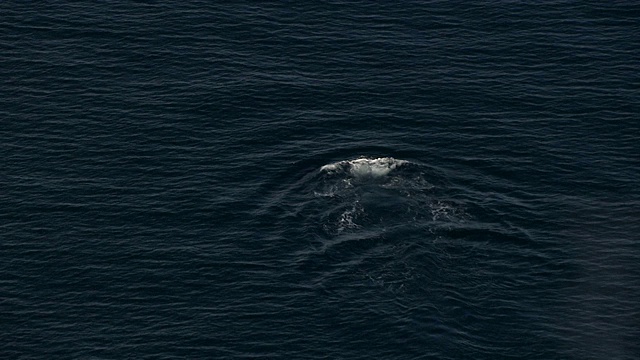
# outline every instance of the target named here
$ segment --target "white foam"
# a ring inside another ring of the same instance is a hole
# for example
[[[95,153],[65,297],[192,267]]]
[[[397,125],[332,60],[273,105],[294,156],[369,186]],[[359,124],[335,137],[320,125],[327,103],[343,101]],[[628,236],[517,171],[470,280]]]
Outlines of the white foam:
[[[360,226],[354,222],[354,218],[358,216],[363,210],[360,205],[358,201],[356,201],[351,208],[344,211],[340,216],[338,223],[338,230],[339,232],[343,231],[348,228],[357,228]]]
[[[385,176],[393,170],[408,162],[404,160],[395,159],[391,157],[383,157],[379,158],[360,158],[352,160],[342,161],[325,165],[320,168],[320,171],[331,173],[342,171],[348,172],[355,177],[378,177]]]
[[[466,214],[463,208],[452,203],[440,200],[436,200],[430,204],[430,208],[433,221],[460,222],[462,222],[468,219],[468,214]]]

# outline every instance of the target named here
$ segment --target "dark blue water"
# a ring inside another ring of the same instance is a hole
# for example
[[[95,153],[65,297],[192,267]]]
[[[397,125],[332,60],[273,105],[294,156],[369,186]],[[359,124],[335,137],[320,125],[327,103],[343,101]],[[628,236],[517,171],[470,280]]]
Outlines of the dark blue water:
[[[0,357],[4,359],[210,359],[221,358],[310,359],[640,359],[640,26],[638,2],[567,1],[523,2],[516,1],[296,2],[45,2],[0,2]]]

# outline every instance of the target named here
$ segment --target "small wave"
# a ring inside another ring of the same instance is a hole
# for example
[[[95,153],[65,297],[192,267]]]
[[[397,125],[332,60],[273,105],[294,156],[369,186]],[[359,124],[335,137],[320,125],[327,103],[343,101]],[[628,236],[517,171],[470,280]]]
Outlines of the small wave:
[[[391,157],[383,157],[379,158],[361,158],[337,162],[325,165],[320,168],[320,172],[325,172],[331,174],[339,172],[348,172],[351,176],[359,178],[368,177],[380,177],[385,176],[398,167],[399,167],[409,162],[408,161],[396,159]]]

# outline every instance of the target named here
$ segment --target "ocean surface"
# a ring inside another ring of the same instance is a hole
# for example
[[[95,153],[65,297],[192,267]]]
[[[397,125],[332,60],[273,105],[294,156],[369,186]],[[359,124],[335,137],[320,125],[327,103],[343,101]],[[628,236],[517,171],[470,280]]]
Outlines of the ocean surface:
[[[636,1],[268,1],[32,2],[8,0],[0,4],[0,359],[640,359],[640,3]]]

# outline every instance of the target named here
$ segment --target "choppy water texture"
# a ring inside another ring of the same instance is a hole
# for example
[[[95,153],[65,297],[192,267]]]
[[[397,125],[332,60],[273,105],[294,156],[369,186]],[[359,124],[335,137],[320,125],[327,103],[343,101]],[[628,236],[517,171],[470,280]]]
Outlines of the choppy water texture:
[[[640,118],[640,23],[638,2],[567,1],[525,2],[508,1],[308,2],[216,3],[203,1],[46,3],[0,2],[0,357],[4,359],[193,359],[232,358],[304,359],[640,359]]]

